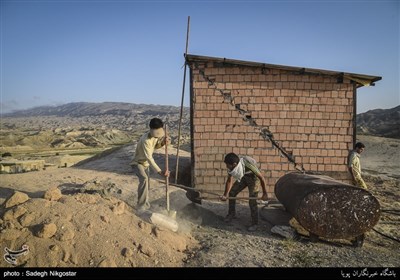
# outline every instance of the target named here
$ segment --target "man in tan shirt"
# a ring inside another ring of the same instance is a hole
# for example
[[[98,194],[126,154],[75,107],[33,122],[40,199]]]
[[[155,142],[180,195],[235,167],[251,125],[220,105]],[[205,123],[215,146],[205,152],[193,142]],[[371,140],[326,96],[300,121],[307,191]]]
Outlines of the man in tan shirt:
[[[162,147],[169,141],[164,136],[163,121],[157,118],[153,118],[150,122],[150,130],[141,136],[137,144],[135,154],[131,164],[135,173],[139,177],[138,198],[137,206],[138,210],[146,210],[150,208],[149,198],[148,195],[150,183],[150,166],[159,174],[166,177],[169,177],[169,171],[161,169],[153,159],[153,151]]]
[[[367,186],[362,177],[361,174],[360,154],[364,151],[365,147],[364,143],[358,142],[355,146],[354,150],[351,151],[349,155],[348,162],[348,169],[352,177],[353,181],[353,183],[357,186],[362,188],[367,189]]]

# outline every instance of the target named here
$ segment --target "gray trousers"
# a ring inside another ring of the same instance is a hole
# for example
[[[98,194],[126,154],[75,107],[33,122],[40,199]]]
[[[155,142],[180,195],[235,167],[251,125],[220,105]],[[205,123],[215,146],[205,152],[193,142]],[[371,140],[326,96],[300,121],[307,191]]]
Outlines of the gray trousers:
[[[139,180],[138,191],[138,196],[137,207],[140,208],[149,209],[150,207],[149,199],[150,177],[150,167],[146,167],[141,164],[138,164],[133,166],[134,173],[135,173]]]

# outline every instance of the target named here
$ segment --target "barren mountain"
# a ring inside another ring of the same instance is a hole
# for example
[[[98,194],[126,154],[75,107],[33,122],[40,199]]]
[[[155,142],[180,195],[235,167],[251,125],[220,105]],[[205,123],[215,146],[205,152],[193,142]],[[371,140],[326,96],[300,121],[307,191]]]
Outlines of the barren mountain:
[[[8,117],[22,117],[43,116],[74,117],[91,116],[114,115],[130,117],[130,116],[138,114],[147,115],[157,115],[162,116],[172,112],[174,114],[179,112],[179,108],[174,106],[139,104],[116,102],[90,103],[88,102],[76,102],[74,103],[70,103],[58,106],[45,106],[37,107],[25,110],[17,111],[4,115]]]
[[[106,103],[71,103],[55,107],[39,107],[3,115],[0,130],[0,152],[12,152],[16,150],[49,149],[72,149],[102,147],[125,144],[136,138],[141,133],[148,128],[148,124],[151,118],[158,117],[164,120],[168,120],[168,123],[173,142],[176,138],[180,114],[180,107],[122,103],[104,102]],[[189,110],[184,107],[182,125],[182,134],[184,139],[188,138],[189,128]]]
[[[400,139],[400,106],[389,109],[379,109],[371,110],[361,114],[357,115],[357,134],[363,134],[377,136]]]

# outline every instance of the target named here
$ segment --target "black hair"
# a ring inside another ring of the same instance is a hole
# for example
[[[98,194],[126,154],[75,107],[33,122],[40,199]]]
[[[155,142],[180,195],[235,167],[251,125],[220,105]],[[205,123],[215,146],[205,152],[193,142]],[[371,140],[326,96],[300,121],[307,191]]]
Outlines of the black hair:
[[[158,129],[163,127],[163,125],[164,125],[162,120],[158,118],[155,118],[151,119],[151,120],[149,125],[151,129]]]
[[[355,144],[355,148],[365,148],[365,145],[363,143],[359,142]]]
[[[224,163],[233,165],[234,163],[238,164],[240,160],[238,156],[234,153],[229,153],[225,156],[224,161]]]

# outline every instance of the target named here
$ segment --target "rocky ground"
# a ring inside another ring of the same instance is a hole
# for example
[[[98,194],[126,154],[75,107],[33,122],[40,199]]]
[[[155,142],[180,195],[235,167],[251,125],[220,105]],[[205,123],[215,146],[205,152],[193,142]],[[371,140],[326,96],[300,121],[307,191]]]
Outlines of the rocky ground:
[[[3,253],[6,247],[14,250],[21,249],[23,245],[29,245],[29,253],[20,256],[17,260],[19,266],[96,267],[100,266],[137,267],[325,267],[400,267],[400,243],[388,237],[400,240],[398,229],[400,223],[399,212],[400,208],[399,175],[398,161],[387,160],[393,155],[394,160],[399,158],[398,140],[384,140],[367,137],[360,139],[368,146],[361,163],[369,167],[365,178],[372,192],[380,201],[383,211],[379,223],[366,234],[364,245],[360,248],[353,247],[349,240],[321,240],[313,244],[305,235],[297,239],[288,239],[270,232],[273,225],[287,225],[291,216],[276,204],[265,207],[259,204],[261,220],[259,229],[255,232],[246,231],[250,216],[246,202],[240,203],[237,208],[238,219],[226,224],[223,219],[227,211],[227,204],[216,200],[203,200],[202,205],[193,204],[187,199],[183,190],[170,186],[170,207],[177,212],[178,232],[172,232],[150,223],[148,216],[138,213],[135,208],[137,180],[128,164],[133,154],[133,146],[125,146],[109,154],[84,163],[80,166],[20,174],[0,174],[1,229],[0,236]],[[165,183],[154,176],[150,191],[152,211],[166,214]],[[156,160],[162,165],[164,158],[162,152],[156,155]],[[13,267],[2,258],[0,266]],[[11,200],[16,191],[24,193]],[[190,154],[182,152],[182,156],[187,159]]]

